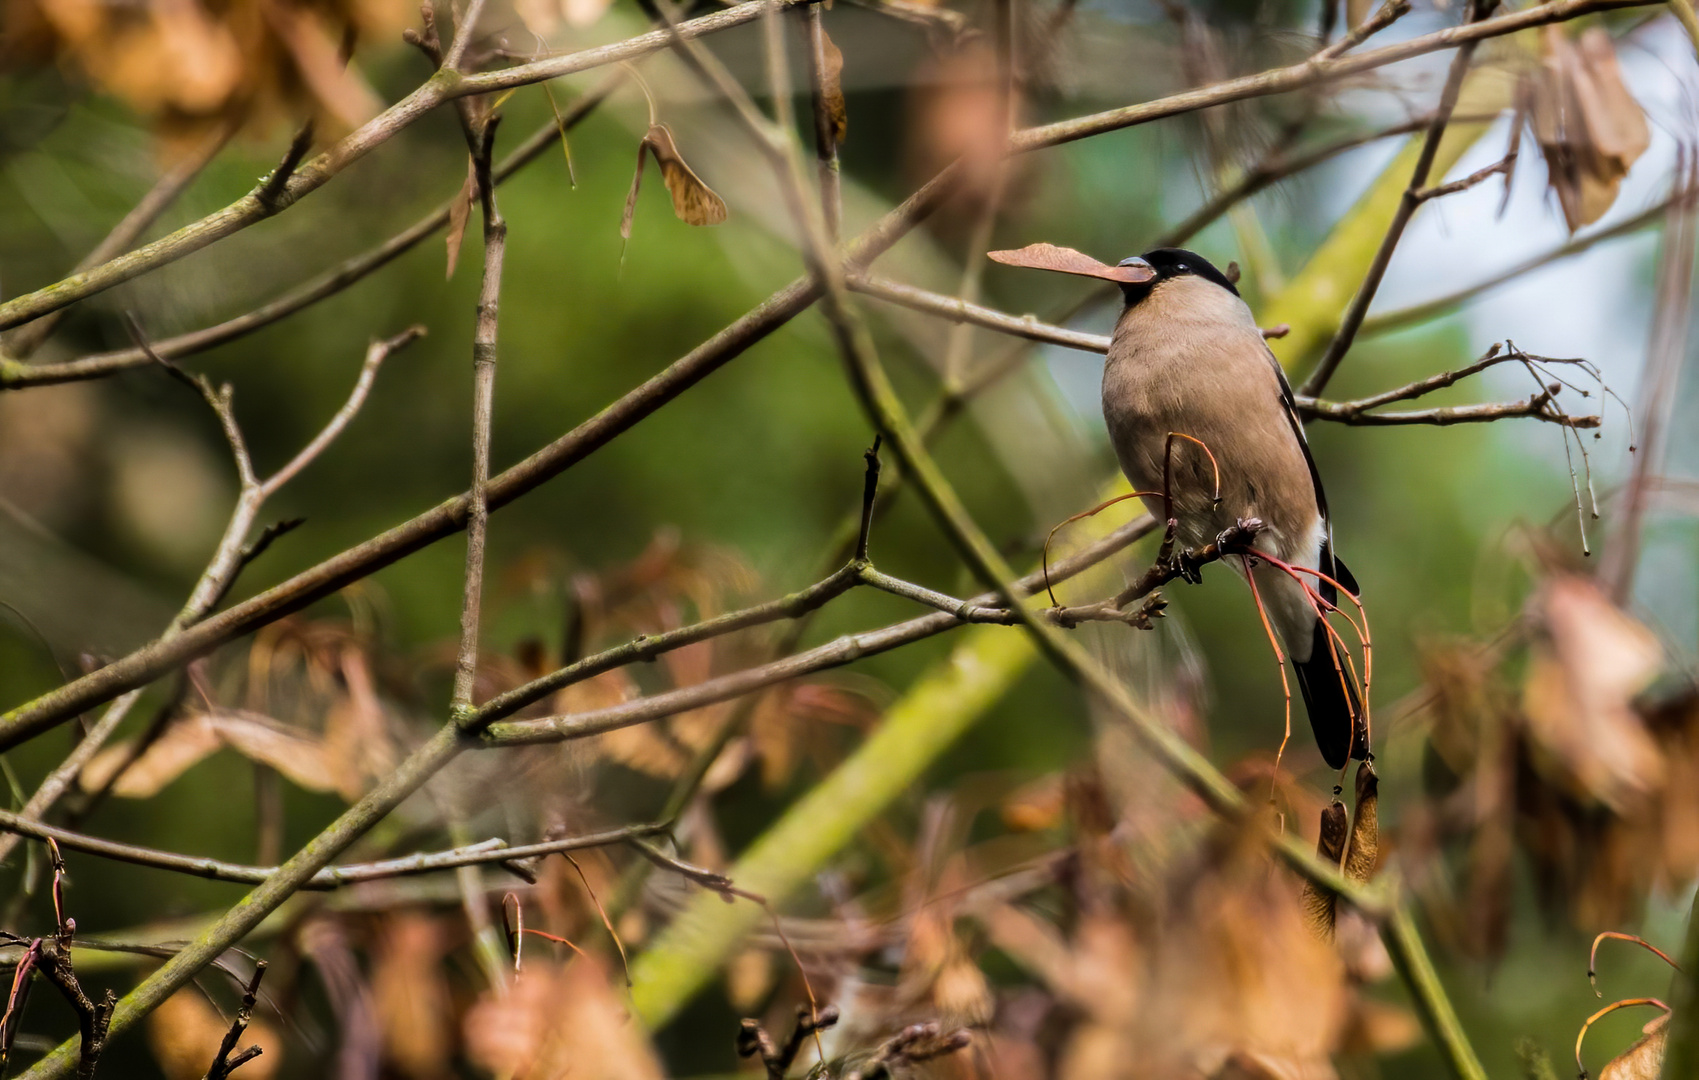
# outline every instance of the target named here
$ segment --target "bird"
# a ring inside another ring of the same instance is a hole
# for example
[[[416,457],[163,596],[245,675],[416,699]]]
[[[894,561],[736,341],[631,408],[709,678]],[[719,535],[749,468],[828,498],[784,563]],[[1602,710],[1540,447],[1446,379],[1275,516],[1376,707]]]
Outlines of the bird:
[[[1019,251],[991,253],[997,261],[1108,279],[1119,284],[1125,302],[1110,339],[1102,385],[1103,416],[1121,469],[1159,522],[1171,503],[1177,541],[1191,549],[1207,543],[1240,522],[1261,519],[1252,547],[1295,567],[1321,572],[1311,585],[1329,605],[1338,601],[1335,583],[1358,596],[1358,582],[1336,555],[1327,500],[1290,385],[1233,279],[1194,251],[1162,247],[1110,266],[1073,250],[1035,244]],[[1371,756],[1365,711],[1344,653],[1298,579],[1255,557],[1229,560],[1252,585],[1294,670],[1321,757],[1334,769]]]

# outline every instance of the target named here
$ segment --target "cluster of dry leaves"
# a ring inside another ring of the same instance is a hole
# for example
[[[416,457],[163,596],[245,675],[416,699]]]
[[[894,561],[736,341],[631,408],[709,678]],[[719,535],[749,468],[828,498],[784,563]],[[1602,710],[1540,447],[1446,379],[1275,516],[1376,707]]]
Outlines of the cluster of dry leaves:
[[[1425,658],[1434,701],[1427,769],[1430,798],[1406,815],[1402,837],[1415,865],[1436,871],[1423,879],[1429,904],[1453,943],[1485,959],[1500,956],[1508,943],[1514,862],[1518,849],[1530,861],[1541,900],[1588,932],[1613,929],[1631,919],[1651,889],[1674,893],[1699,876],[1699,696],[1684,680],[1659,679],[1669,665],[1658,637],[1604,594],[1594,580],[1559,571],[1546,578],[1529,602],[1523,623],[1526,649],[1436,648]],[[1440,848],[1457,850],[1460,866],[1457,885],[1441,872]]]
[[[5,24],[0,65],[55,63],[130,106],[172,141],[198,138],[207,132],[251,125],[263,129],[280,120],[316,115],[342,127],[358,126],[381,110],[381,101],[349,59],[361,41],[391,42],[417,11],[409,0],[146,0],[118,5],[97,0],[6,0],[0,20]]]
[[[1604,28],[1592,25],[1573,40],[1565,27],[1553,24],[1541,29],[1541,56],[1538,68],[1524,76],[1518,95],[1518,109],[1525,114],[1547,164],[1548,183],[1572,232],[1599,219],[1614,204],[1624,176],[1649,145],[1650,132],[1644,111],[1624,85],[1612,38]]]

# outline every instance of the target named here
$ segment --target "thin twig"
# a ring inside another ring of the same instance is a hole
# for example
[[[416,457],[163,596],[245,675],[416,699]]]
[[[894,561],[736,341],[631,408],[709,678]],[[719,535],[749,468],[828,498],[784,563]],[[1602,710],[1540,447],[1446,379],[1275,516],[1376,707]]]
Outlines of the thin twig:
[[[368,882],[438,872],[462,867],[488,865],[622,843],[667,831],[665,823],[639,823],[601,832],[522,845],[509,845],[498,837],[438,851],[322,868],[299,887],[320,892]],[[41,823],[12,812],[0,811],[0,828],[14,835],[57,844],[64,848],[115,861],[212,880],[253,884],[262,883],[278,871],[278,867],[252,866],[117,842]]]
[[[349,259],[261,307],[212,326],[150,343],[155,354],[166,359],[179,359],[250,334],[344,290],[384,266],[446,226],[451,212],[452,199],[374,248]],[[28,366],[0,364],[0,391],[98,378],[153,362],[140,347],[90,355],[58,363]],[[628,77],[622,68],[574,102],[558,121],[544,124],[495,168],[492,175],[498,185],[535,160],[587,117]]]
[[[1409,0],[1385,0],[1379,8],[1355,27],[1351,28],[1340,40],[1322,49],[1315,54],[1315,59],[1324,61],[1333,59],[1355,48],[1368,38],[1389,26],[1408,13],[1411,7]]]
[[[1443,138],[1458,100],[1478,42],[1471,40],[1462,44],[1453,56],[1439,102],[1430,124],[1410,180],[1363,281],[1356,292],[1324,354],[1301,386],[1299,393],[1313,397],[1322,393],[1354,341],[1408,223],[1423,201],[1422,192],[1426,187]],[[1467,26],[1482,26],[1495,0],[1469,0]]]
[[[237,1052],[236,1046],[250,1023],[253,1010],[258,999],[259,987],[267,968],[266,960],[257,960],[251,978],[244,988],[238,1013],[226,1034],[206,1075],[204,1080],[225,1080],[235,1069],[263,1053],[262,1048],[256,1044]]]
[[[1024,153],[1239,100],[1288,92],[1371,70],[1417,56],[1604,11],[1644,6],[1659,0],[1554,0],[1507,14],[1326,61],[1310,60],[1148,102],[1022,130],[1009,141],[1011,153]],[[634,59],[674,43],[673,33],[669,30],[640,35],[615,44],[469,77],[443,72],[297,172],[284,191],[293,203],[436,107],[455,98],[503,90]],[[254,224],[267,215],[252,196],[134,252],[0,305],[0,330],[16,326],[162,266]],[[693,38],[737,26],[758,17],[765,0],[753,0],[680,24],[678,33]],[[928,183],[929,187],[955,172],[953,166]],[[813,0],[776,0],[786,7]]]
[[[123,253],[163,214],[194,181],[230,140],[239,125],[234,122],[227,122],[190,154],[167,170],[143,197],[73,269],[73,274],[101,264]],[[52,334],[63,314],[61,310],[21,327],[5,341],[5,351],[15,360],[25,360]]]
[[[490,167],[494,136],[499,117],[493,116],[484,121],[472,167],[483,218],[484,264],[472,349],[474,381],[472,429],[472,475],[467,518],[467,547],[460,628],[451,709],[458,720],[471,712],[478,661],[480,617],[489,509],[489,468],[500,299],[507,227],[498,210]],[[459,41],[469,35],[469,27],[463,27]],[[481,4],[474,0],[474,12]]]

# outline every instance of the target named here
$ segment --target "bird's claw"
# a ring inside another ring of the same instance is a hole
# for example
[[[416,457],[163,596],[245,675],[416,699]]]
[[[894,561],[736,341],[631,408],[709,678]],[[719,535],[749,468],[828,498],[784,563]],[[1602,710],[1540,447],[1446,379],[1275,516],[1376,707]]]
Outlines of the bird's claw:
[[[1203,563],[1196,559],[1189,550],[1183,550],[1175,553],[1172,562],[1172,568],[1175,574],[1182,580],[1190,584],[1201,584],[1201,571]]]

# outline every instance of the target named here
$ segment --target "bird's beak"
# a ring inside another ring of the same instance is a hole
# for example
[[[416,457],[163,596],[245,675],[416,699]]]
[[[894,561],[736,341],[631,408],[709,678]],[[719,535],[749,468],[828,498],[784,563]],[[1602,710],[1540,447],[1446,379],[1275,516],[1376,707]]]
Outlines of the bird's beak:
[[[1117,275],[1117,280],[1130,284],[1138,284],[1150,281],[1157,276],[1153,267],[1144,258],[1135,256],[1124,260],[1117,264],[1117,270],[1123,271],[1123,275]]]

